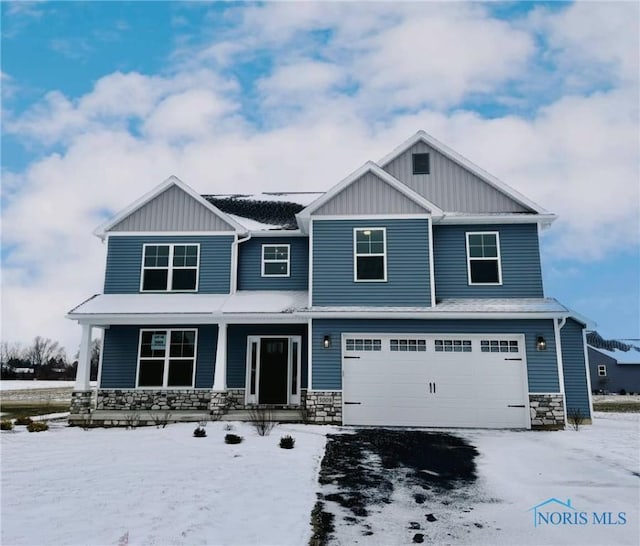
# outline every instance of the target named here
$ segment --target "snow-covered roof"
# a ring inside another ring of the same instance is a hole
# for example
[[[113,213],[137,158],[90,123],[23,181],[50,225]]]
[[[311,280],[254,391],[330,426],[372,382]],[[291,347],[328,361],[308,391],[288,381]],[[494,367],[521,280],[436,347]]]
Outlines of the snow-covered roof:
[[[250,231],[289,230],[299,229],[295,215],[323,194],[323,192],[266,192],[257,194],[203,195],[204,199]]]
[[[636,364],[640,365],[640,340],[619,339],[619,341],[630,346],[630,350],[626,351],[616,348],[610,350],[589,345],[592,349],[596,350],[605,355],[616,360],[618,364]]]
[[[231,295],[227,294],[103,294],[95,295],[73,309],[67,314],[68,318],[87,321],[93,318],[120,317],[142,315],[159,317],[176,316],[181,315],[185,318],[221,318],[227,314],[279,314],[290,313],[306,305],[308,297],[307,291],[239,291]]]

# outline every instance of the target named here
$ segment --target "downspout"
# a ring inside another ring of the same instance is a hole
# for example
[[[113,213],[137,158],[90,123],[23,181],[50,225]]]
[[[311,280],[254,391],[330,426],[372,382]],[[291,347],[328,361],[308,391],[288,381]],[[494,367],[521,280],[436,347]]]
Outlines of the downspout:
[[[231,279],[230,294],[236,293],[237,289],[238,264],[239,256],[239,244],[246,242],[252,238],[251,234],[252,233],[248,232],[248,237],[241,239],[236,235],[232,244],[232,269],[231,273],[232,277]]]
[[[560,383],[563,399],[563,408],[565,427],[568,425],[568,415],[566,395],[564,380],[564,369],[562,352],[561,335],[560,331],[566,323],[568,317],[564,317],[554,321],[554,333],[556,337],[556,345],[557,359],[559,378],[559,385]]]

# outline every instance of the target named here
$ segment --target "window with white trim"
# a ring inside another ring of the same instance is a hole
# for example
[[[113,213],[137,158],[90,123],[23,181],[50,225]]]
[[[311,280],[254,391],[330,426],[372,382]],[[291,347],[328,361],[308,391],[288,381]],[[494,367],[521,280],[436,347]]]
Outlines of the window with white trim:
[[[607,374],[606,369],[606,365],[598,365],[598,376],[602,377],[606,377]]]
[[[373,282],[386,281],[386,228],[364,228],[362,229],[354,229],[354,280],[358,282]]]
[[[420,339],[390,339],[390,351],[395,352],[426,352],[426,340]]]
[[[346,351],[375,351],[377,352],[382,350],[382,346],[381,339],[346,339]]]
[[[197,331],[193,329],[142,329],[140,333],[137,376],[137,387],[154,388],[190,388],[194,387],[196,355]]]
[[[466,232],[468,281],[469,285],[498,285],[502,284],[500,251],[499,236],[499,232]]]
[[[143,248],[141,292],[196,291],[198,284],[199,244],[145,244]]]
[[[491,353],[500,352],[518,352],[519,350],[518,341],[512,340],[481,340],[481,352],[493,352]]]
[[[436,339],[434,342],[434,347],[436,352],[472,352],[472,347],[471,340],[457,339]]]
[[[270,245],[264,244],[262,247],[262,277],[288,277],[290,273],[290,245]]]

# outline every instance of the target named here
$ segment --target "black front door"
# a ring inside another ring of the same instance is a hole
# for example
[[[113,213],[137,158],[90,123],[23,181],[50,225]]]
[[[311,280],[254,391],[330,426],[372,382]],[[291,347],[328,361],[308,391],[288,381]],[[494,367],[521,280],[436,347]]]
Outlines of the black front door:
[[[287,405],[288,352],[288,338],[263,338],[261,341],[260,357],[259,404],[270,404]]]

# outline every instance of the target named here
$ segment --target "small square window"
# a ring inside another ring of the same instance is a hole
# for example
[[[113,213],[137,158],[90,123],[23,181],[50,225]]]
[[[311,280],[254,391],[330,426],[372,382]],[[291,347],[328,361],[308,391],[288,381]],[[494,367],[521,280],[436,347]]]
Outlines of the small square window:
[[[413,175],[430,174],[430,160],[429,153],[412,153],[413,171]]]
[[[602,377],[606,377],[607,373],[606,372],[606,365],[598,365],[598,376]]]

